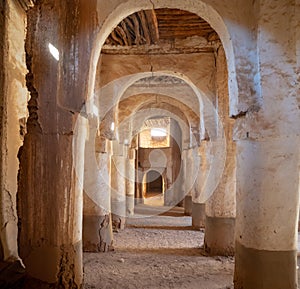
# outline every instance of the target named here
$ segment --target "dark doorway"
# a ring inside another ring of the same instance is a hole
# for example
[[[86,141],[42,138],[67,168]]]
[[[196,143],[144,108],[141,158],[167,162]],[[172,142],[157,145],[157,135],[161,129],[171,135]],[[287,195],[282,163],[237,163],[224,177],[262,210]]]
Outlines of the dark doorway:
[[[163,192],[163,180],[161,175],[159,172],[152,170],[147,173],[147,175],[146,179],[147,185],[146,195],[145,198],[154,196],[158,194],[162,194]]]

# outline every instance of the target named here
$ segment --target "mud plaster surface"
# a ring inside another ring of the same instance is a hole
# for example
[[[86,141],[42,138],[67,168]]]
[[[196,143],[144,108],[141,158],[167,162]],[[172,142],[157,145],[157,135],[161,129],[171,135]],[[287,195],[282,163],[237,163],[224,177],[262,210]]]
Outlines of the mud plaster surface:
[[[106,254],[88,253],[84,253],[85,289],[103,289],[132,288],[154,289],[161,288],[218,289],[233,288],[232,281],[234,262],[233,258],[219,257],[207,257],[200,247],[203,245],[203,239],[204,235],[203,231],[195,231],[191,230],[191,217],[185,217],[178,209],[175,213],[164,216],[154,216],[150,218],[140,218],[127,220],[127,227],[124,231],[120,231],[114,235],[115,241],[115,251]]]

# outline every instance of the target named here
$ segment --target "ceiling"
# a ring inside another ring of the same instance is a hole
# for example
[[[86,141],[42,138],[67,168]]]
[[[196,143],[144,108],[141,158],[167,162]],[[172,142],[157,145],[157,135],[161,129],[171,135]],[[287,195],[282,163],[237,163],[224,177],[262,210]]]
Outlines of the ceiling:
[[[156,117],[158,118],[153,118],[145,120],[144,123],[144,128],[168,128],[170,125],[170,117]]]
[[[204,38],[208,41],[218,40],[217,34],[208,23],[197,15],[189,12],[177,9],[156,9],[154,10],[143,10],[135,13],[129,16],[119,23],[119,24],[112,32],[107,39],[105,43],[106,46],[120,46],[124,47],[158,45],[163,42],[168,42],[195,36],[199,36]]]

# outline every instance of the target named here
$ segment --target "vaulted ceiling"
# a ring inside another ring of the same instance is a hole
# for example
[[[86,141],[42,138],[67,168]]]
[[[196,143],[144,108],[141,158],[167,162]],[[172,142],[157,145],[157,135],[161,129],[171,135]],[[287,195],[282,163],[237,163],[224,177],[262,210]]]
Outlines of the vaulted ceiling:
[[[204,37],[208,41],[217,40],[218,36],[210,25],[204,20],[195,14],[177,9],[156,9],[154,10],[144,10],[134,13],[123,20],[111,33],[107,39],[105,44],[108,46],[132,46],[155,45],[168,41],[173,41],[177,39],[183,39],[194,36]]]

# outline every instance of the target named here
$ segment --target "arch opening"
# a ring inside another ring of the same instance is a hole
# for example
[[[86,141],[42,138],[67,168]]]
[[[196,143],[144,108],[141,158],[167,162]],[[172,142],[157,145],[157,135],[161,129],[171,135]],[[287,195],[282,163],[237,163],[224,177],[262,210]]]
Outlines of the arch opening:
[[[208,23],[216,32],[224,47],[226,55],[228,70],[228,78],[230,114],[234,115],[238,113],[238,87],[236,74],[234,50],[230,34],[228,30],[227,26],[222,18],[214,8],[206,3],[198,0],[197,3],[193,3],[189,0],[177,2],[166,0],[159,0],[154,3],[137,3],[134,1],[129,1],[126,3],[120,5],[109,15],[99,31],[95,43],[91,60],[89,79],[90,89],[88,93],[88,100],[92,97],[95,86],[96,74],[96,67],[102,50],[107,39],[110,35],[115,27],[127,17],[142,10],[163,9],[178,9],[192,13],[193,13]]]

